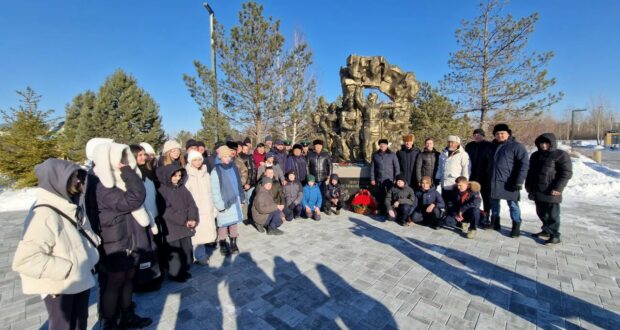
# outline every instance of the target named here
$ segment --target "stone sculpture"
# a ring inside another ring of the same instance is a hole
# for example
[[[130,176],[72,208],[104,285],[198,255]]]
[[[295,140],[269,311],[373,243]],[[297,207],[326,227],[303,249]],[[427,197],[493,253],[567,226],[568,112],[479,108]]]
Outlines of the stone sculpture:
[[[340,77],[343,95],[342,106],[338,106],[334,103],[328,105],[321,99],[312,118],[316,134],[326,141],[326,147],[331,151],[335,161],[356,162],[370,162],[370,158],[377,145],[377,141],[383,137],[394,143],[398,143],[403,135],[408,134],[410,129],[410,109],[419,89],[414,73],[404,72],[398,67],[390,64],[381,56],[365,56],[351,55],[346,60],[347,66],[340,69]],[[369,88],[378,90],[388,97],[391,102],[378,102],[378,95],[373,92],[364,100],[364,88]]]

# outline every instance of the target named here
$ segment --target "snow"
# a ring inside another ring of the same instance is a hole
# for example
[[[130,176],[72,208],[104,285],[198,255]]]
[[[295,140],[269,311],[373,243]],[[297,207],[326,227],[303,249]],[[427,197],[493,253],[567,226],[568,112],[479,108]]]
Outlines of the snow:
[[[1,188],[0,191],[0,212],[16,211],[27,210],[31,207],[35,200],[35,194],[36,188],[31,188],[16,190]]]

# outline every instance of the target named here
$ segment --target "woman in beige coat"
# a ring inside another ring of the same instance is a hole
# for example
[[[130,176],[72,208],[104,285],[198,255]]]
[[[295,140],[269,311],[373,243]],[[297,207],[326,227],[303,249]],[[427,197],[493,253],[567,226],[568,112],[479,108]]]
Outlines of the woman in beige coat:
[[[16,251],[12,266],[13,270],[19,273],[22,281],[22,289],[25,294],[41,294],[49,315],[49,329],[86,329],[87,323],[90,289],[96,284],[92,270],[100,258],[96,247],[101,241],[93,232],[81,209],[78,205],[79,196],[83,190],[83,182],[86,172],[73,163],[57,159],[49,159],[35,167],[38,183],[36,202],[25,220],[24,229]]]
[[[205,244],[215,242],[217,237],[217,231],[215,221],[215,217],[216,211],[214,207],[211,188],[211,180],[210,175],[205,165],[203,165],[203,157],[198,151],[189,151],[187,159],[188,163],[186,166],[186,171],[188,175],[188,179],[186,183],[186,187],[190,192],[199,210],[199,222],[196,228],[195,234],[192,238],[192,244],[194,248],[193,254],[196,262],[204,265],[208,264],[208,256],[206,255]]]

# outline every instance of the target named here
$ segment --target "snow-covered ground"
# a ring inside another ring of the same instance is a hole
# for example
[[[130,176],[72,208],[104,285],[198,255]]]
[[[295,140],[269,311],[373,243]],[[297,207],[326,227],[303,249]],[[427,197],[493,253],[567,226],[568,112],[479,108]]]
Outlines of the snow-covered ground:
[[[34,202],[35,198],[35,188],[31,188],[18,190],[14,190],[2,188],[0,191],[0,212],[28,210]]]

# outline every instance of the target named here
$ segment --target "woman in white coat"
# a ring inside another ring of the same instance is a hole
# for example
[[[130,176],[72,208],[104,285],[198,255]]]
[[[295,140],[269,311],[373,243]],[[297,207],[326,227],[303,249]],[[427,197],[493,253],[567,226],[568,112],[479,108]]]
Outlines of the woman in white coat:
[[[91,229],[82,209],[78,204],[86,172],[75,164],[62,160],[51,158],[35,167],[38,183],[36,202],[25,220],[23,232],[16,251],[12,266],[13,270],[19,273],[22,281],[22,289],[25,294],[41,294],[49,315],[49,329],[86,329],[87,323],[90,290],[96,283],[92,270],[100,258],[96,246],[101,242]]]
[[[217,237],[217,230],[215,222],[215,215],[216,211],[214,207],[211,186],[211,178],[206,166],[203,163],[203,157],[198,151],[189,151],[187,159],[188,163],[185,168],[188,176],[186,187],[190,192],[199,210],[199,222],[196,228],[195,234],[192,238],[193,252],[195,262],[204,265],[208,265],[208,256],[206,255],[205,244],[214,243]]]

